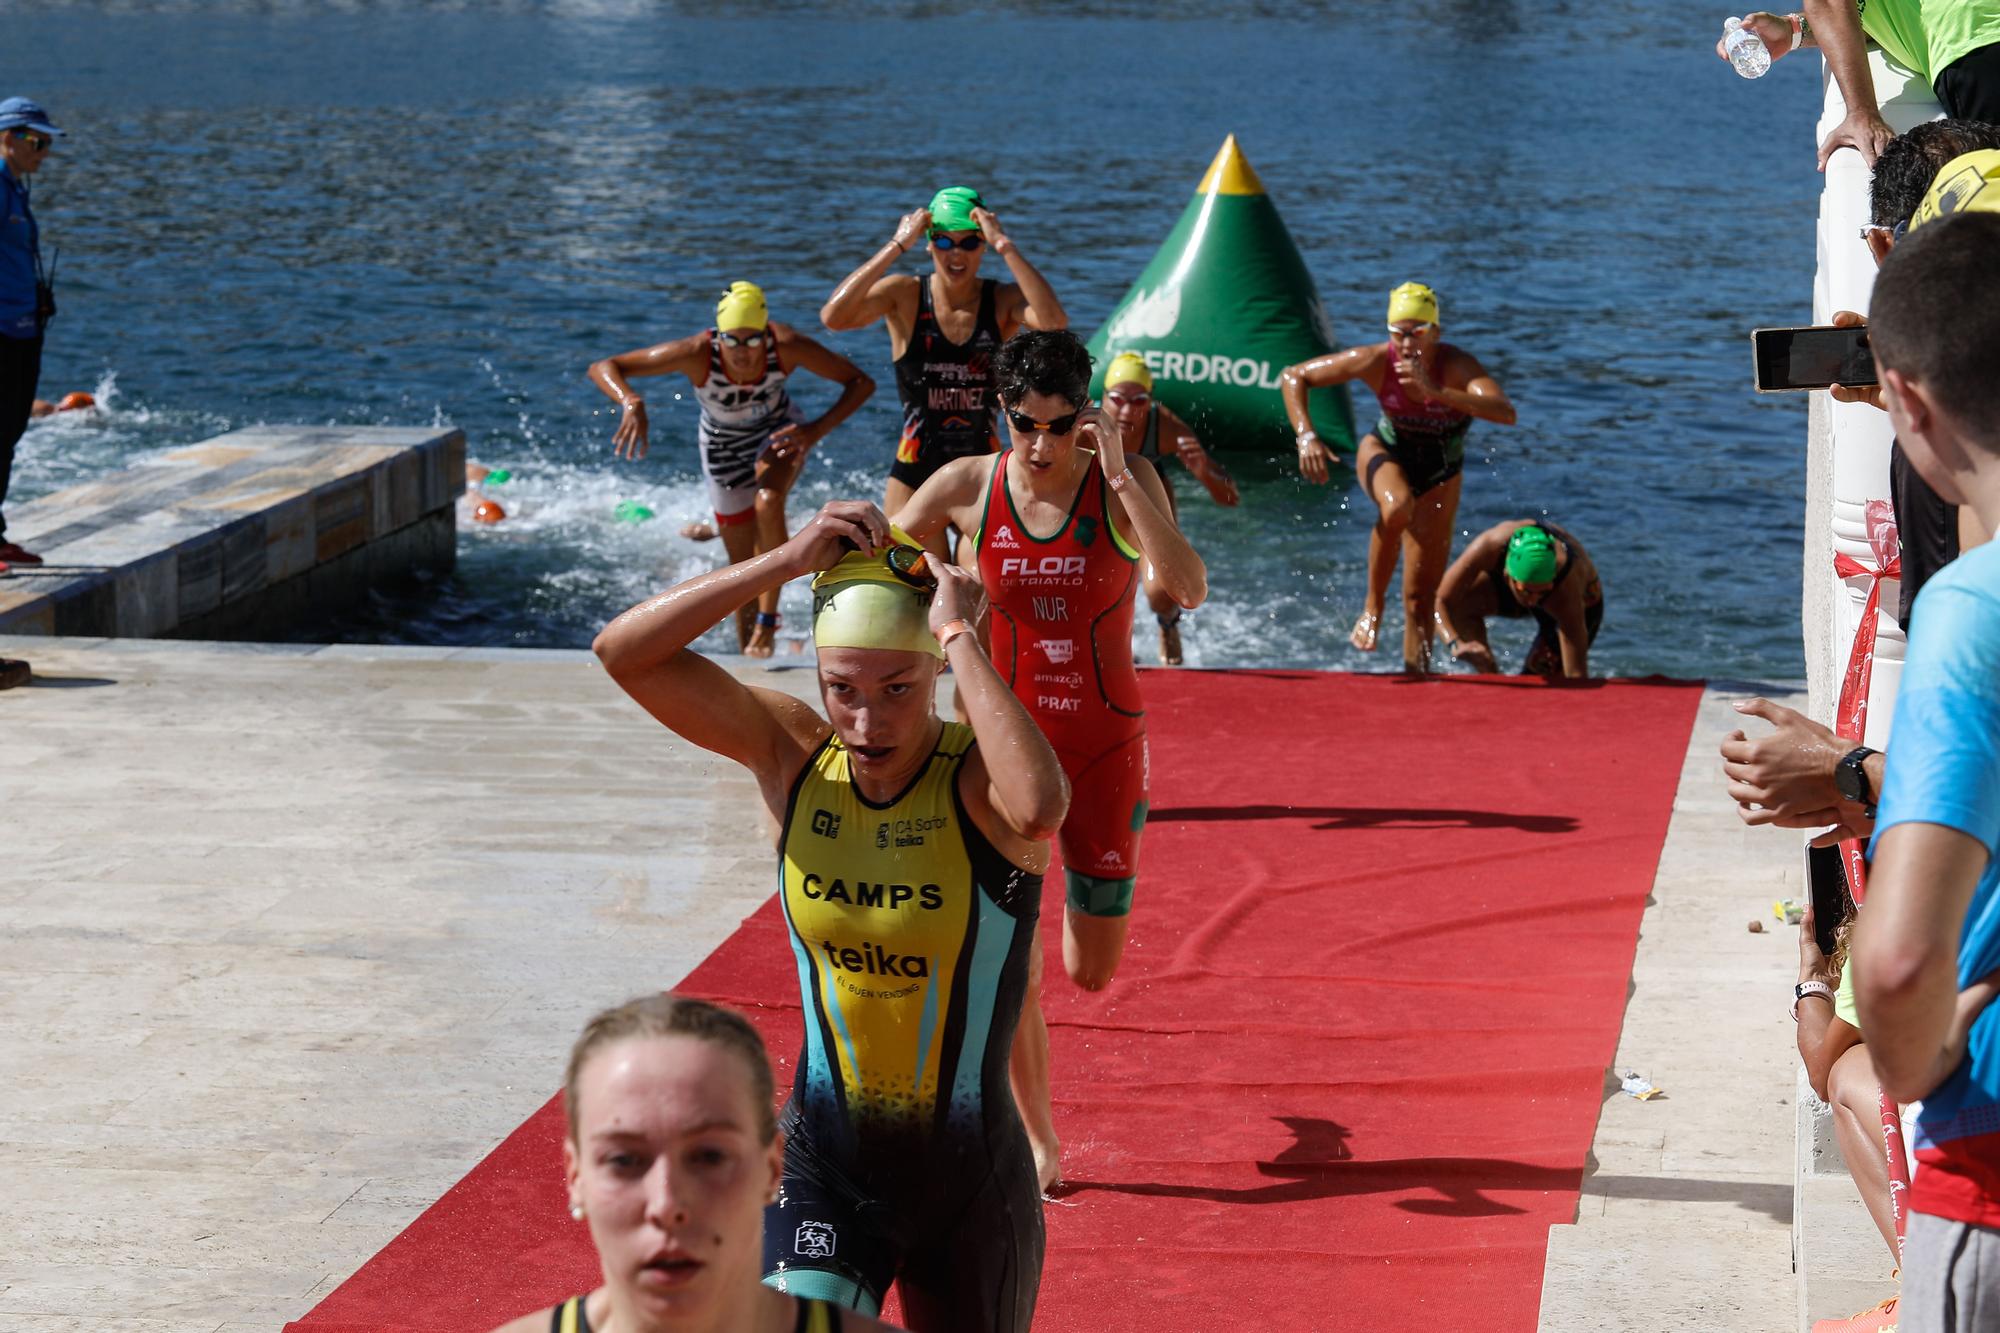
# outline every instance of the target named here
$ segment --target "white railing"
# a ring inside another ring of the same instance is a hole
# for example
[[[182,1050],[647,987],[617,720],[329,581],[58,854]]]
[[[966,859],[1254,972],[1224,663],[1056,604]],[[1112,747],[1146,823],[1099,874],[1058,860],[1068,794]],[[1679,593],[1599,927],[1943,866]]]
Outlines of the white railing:
[[[1829,725],[1870,588],[1865,574],[1841,580],[1834,571],[1835,550],[1871,567],[1876,564],[1863,515],[1867,502],[1889,498],[1888,459],[1893,432],[1886,414],[1868,405],[1835,403],[1828,395],[1814,393],[1809,413],[1809,449],[1802,619],[1812,715]],[[1837,151],[1826,168],[1818,226],[1813,322],[1828,323],[1837,309],[1866,313],[1877,266],[1858,231],[1869,219],[1868,190],[1871,173],[1856,150]],[[1865,742],[1878,749],[1886,746],[1904,654],[1904,637],[1895,621],[1900,585],[1891,579],[1882,588]],[[1942,114],[1925,80],[1873,49],[1868,56],[1883,117],[1899,132]],[[1818,134],[1822,138],[1845,117],[1844,102],[1829,72],[1822,75],[1826,94]]]

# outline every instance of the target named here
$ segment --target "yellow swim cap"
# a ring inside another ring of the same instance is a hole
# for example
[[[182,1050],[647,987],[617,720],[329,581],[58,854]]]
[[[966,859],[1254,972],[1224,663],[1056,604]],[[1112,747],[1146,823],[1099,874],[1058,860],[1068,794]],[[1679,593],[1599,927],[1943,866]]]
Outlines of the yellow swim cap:
[[[944,652],[928,625],[929,594],[913,586],[889,568],[885,555],[854,551],[813,579],[813,629],[816,648],[845,647],[919,652],[942,660]],[[919,544],[892,524],[891,534],[897,543],[913,547]]]
[[[1949,161],[1940,169],[1910,221],[1909,231],[1941,218],[1962,212],[2000,212],[2000,150],[1989,149],[1966,153]]]
[[[1436,325],[1440,323],[1437,297],[1432,289],[1420,283],[1406,282],[1392,291],[1389,302],[1387,319],[1390,324],[1413,320]]]
[[[1114,385],[1126,383],[1137,383],[1150,390],[1153,385],[1152,373],[1142,357],[1137,353],[1128,351],[1119,354],[1110,361],[1105,373],[1103,383],[1107,389]]]
[[[761,288],[747,281],[732,282],[716,307],[716,329],[723,330],[742,328],[764,329],[768,323],[768,310],[765,296]]]

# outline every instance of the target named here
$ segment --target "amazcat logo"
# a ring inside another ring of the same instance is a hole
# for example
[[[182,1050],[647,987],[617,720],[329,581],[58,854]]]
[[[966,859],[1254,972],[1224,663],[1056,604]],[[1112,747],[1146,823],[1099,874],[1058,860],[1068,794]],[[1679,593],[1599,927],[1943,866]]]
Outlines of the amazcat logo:
[[[891,952],[872,942],[865,942],[858,948],[838,946],[829,940],[822,940],[821,948],[828,961],[836,970],[867,975],[906,978],[928,978],[930,974],[927,957],[923,955],[899,954]]]
[[[901,883],[884,883],[858,880],[852,886],[839,878],[828,880],[809,872],[800,880],[800,891],[805,897],[818,901],[873,908],[899,909],[914,900],[922,910],[938,910],[944,905],[941,885],[930,883],[917,886]]]
[[[835,1258],[837,1245],[836,1229],[830,1224],[813,1221],[803,1221],[795,1231],[795,1253],[803,1257],[817,1259]]]
[[[839,816],[824,809],[816,809],[813,814],[810,826],[813,833],[829,839],[837,837],[841,821]]]

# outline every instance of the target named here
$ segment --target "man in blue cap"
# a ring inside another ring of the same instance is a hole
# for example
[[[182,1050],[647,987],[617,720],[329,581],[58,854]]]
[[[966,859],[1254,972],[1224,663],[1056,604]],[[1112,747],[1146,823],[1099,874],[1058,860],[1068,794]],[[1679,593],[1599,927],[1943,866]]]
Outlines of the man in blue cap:
[[[29,177],[42,166],[61,131],[51,124],[47,113],[34,101],[17,96],[0,100],[0,505],[4,505],[16,446],[30,416],[39,377],[43,330],[55,306],[41,267],[38,228],[30,208]],[[38,565],[42,559],[6,538],[4,512],[0,510],[0,573],[10,564]]]

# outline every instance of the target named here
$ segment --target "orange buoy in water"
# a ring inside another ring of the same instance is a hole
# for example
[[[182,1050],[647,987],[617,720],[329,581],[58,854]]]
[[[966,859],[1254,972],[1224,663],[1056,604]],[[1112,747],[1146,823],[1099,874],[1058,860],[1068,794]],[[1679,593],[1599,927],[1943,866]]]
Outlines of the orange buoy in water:
[[[506,518],[506,512],[500,504],[489,499],[482,499],[475,508],[473,516],[476,521],[483,523],[498,523]]]
[[[66,395],[57,403],[56,410],[60,412],[95,408],[96,404],[94,397],[88,392],[76,391]]]

